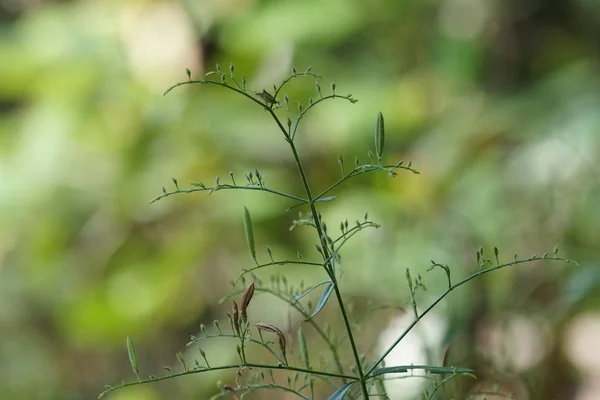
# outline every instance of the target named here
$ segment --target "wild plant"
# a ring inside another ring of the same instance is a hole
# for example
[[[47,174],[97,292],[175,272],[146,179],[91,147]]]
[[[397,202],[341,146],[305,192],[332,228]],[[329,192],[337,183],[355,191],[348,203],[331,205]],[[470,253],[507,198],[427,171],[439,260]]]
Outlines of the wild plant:
[[[262,191],[291,201],[289,209],[300,207],[307,208],[291,226],[306,226],[314,231],[317,259],[306,260],[299,251],[296,259],[277,259],[270,247],[266,247],[267,262],[259,262],[250,210],[243,206],[242,213],[246,242],[254,265],[243,270],[235,283],[234,292],[224,300],[231,301],[231,309],[227,314],[225,323],[215,320],[210,330],[201,324],[199,334],[192,336],[188,345],[201,343],[209,346],[212,339],[226,339],[235,342],[238,360],[230,365],[215,365],[200,346],[197,359],[189,364],[181,351],[175,355],[182,368],[176,372],[165,366],[166,374],[142,379],[133,341],[127,336],[126,344],[130,362],[137,379],[114,386],[106,386],[100,397],[118,389],[211,371],[232,370],[230,382],[220,385],[212,399],[227,397],[241,399],[249,393],[260,390],[273,390],[287,392],[305,400],[314,399],[326,391],[329,400],[378,398],[389,399],[384,384],[387,375],[424,370],[432,383],[422,394],[427,400],[433,399],[445,383],[459,375],[474,376],[475,372],[468,368],[440,365],[413,365],[385,366],[384,359],[418,323],[455,289],[482,275],[520,264],[543,260],[577,263],[559,256],[557,247],[551,252],[519,259],[516,252],[510,261],[501,261],[497,246],[488,255],[481,246],[475,253],[476,267],[473,273],[459,281],[454,278],[448,265],[431,260],[427,271],[437,270],[442,272],[447,287],[432,303],[422,309],[417,306],[417,292],[426,289],[419,275],[406,268],[405,275],[409,293],[408,305],[414,319],[383,354],[365,356],[357,344],[355,331],[341,289],[341,250],[356,235],[368,229],[380,227],[366,215],[352,223],[347,220],[341,221],[335,234],[318,209],[319,204],[333,201],[338,197],[334,193],[342,183],[365,173],[382,172],[394,178],[399,170],[419,174],[410,162],[399,161],[392,164],[384,163],[386,133],[383,113],[376,115],[373,150],[367,153],[368,162],[362,163],[357,156],[349,168],[342,156],[337,158],[342,176],[319,194],[313,193],[305,168],[295,144],[299,126],[309,112],[327,100],[342,99],[354,104],[358,101],[350,94],[340,95],[334,82],[325,94],[319,82],[322,77],[312,72],[310,67],[301,72],[293,68],[290,75],[270,90],[251,91],[244,76],[236,78],[233,63],[225,72],[218,63],[215,70],[208,72],[204,79],[193,79],[190,70],[186,70],[188,79],[171,86],[164,95],[181,86],[197,84],[218,86],[236,93],[269,114],[288,146],[298,171],[303,196],[292,195],[268,186],[259,168],[245,174],[245,181],[241,184],[231,172],[227,184],[217,177],[212,185],[197,182],[184,189],[174,177],[172,189],[162,188],[162,193],[151,202],[175,195],[202,192],[209,194],[226,190]],[[273,296],[285,302],[303,318],[292,339],[282,328],[267,321],[257,321],[252,318],[252,300],[257,293]],[[265,284],[254,272],[260,269],[287,265],[320,267],[326,279],[306,287],[289,285],[285,275],[272,275],[270,284]],[[344,337],[337,338],[315,318],[333,297],[343,325]],[[293,101],[283,91],[287,84],[299,78],[313,79],[316,94],[305,102]],[[322,341],[331,358],[331,363],[320,369],[311,354],[311,345],[304,334],[307,329],[313,329],[316,338]],[[249,347],[262,348],[271,357],[271,362],[255,362]],[[346,358],[339,345],[346,340],[352,353]],[[318,301],[313,306],[309,294],[321,292]],[[283,381],[280,376],[282,372],[287,376]]]

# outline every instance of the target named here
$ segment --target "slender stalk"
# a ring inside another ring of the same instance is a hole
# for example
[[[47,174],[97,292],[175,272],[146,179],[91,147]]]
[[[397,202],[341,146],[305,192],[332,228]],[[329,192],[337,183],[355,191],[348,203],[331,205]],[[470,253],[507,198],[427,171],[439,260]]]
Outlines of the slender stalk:
[[[271,193],[282,197],[291,199],[299,201],[303,204],[309,203],[307,200],[293,195],[281,192],[261,186],[243,186],[224,184],[213,187],[197,187],[185,189],[179,189],[171,192],[167,192],[157,197],[150,201],[151,204],[159,200],[176,194],[185,193],[191,193],[201,191],[206,191],[210,193],[217,191],[224,190],[229,190],[233,189],[237,190],[241,190],[262,191]]]
[[[233,369],[238,369],[242,366],[252,368],[262,369],[285,370],[292,371],[320,376],[346,379],[351,380],[356,380],[357,377],[321,371],[315,371],[301,368],[286,366],[281,367],[276,365],[269,365],[253,363],[245,363],[243,364],[234,364],[216,367],[206,368],[202,368],[192,367],[185,371],[151,379],[130,382],[121,384],[110,388],[101,393],[98,397],[99,398],[112,391],[126,387],[165,380],[192,374],[222,370]]]
[[[322,248],[324,253],[324,259],[329,260],[324,266],[333,283],[336,296],[350,343],[353,354],[361,388],[362,394],[365,400],[369,398],[366,382],[356,344],[353,335],[349,319],[341,295],[335,274],[331,265],[330,253],[327,242],[323,233],[321,222],[319,219],[318,214],[310,187],[302,164],[293,141],[289,137],[279,120],[272,110],[270,112],[284,134],[291,149],[296,163],[309,204]]]

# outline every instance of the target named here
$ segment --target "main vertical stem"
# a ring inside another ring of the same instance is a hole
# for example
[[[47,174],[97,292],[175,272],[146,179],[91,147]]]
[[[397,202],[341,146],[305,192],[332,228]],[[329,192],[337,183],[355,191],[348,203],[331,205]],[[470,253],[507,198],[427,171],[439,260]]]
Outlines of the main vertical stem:
[[[326,269],[333,283],[336,296],[340,309],[351,346],[356,366],[359,376],[359,380],[363,397],[365,400],[369,400],[368,390],[366,386],[365,378],[357,348],[353,335],[349,320],[341,295],[335,275],[335,273],[331,267],[331,260],[327,262]],[[314,221],[324,254],[324,260],[330,260],[331,256],[327,242],[323,233],[323,229],[316,209],[314,200],[304,170],[293,141],[286,135],[289,144],[293,153],[307,197]],[[276,120],[278,119],[274,116]]]

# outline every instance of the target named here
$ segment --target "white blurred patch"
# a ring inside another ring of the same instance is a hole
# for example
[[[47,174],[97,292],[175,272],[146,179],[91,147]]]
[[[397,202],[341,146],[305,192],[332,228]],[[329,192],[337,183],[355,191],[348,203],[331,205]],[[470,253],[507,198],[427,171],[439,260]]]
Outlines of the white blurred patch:
[[[443,361],[443,352],[441,348],[442,341],[447,329],[447,321],[437,314],[429,314],[418,323],[388,355],[385,359],[386,367],[406,365],[421,365],[425,364],[441,366]],[[394,378],[385,381],[385,388],[391,399],[411,399],[421,394],[429,381],[421,378],[427,374],[422,370],[413,370],[412,372],[386,375],[387,378]],[[393,320],[381,334],[378,343],[378,354],[383,354],[395,341],[413,321],[414,317],[412,313],[408,312]]]
[[[478,347],[482,353],[499,368],[520,372],[528,370],[540,363],[547,353],[549,340],[547,325],[542,319],[535,319],[530,316],[513,315],[506,319],[495,321],[489,326],[479,332]]]
[[[290,43],[286,44],[283,44],[267,53],[257,70],[256,74],[252,80],[253,90],[258,91],[265,89],[271,93],[273,93],[273,83],[278,83],[292,74],[292,63],[294,52],[294,46]],[[302,66],[298,66],[298,70],[303,70]]]
[[[598,387],[600,380],[600,313],[591,313],[577,316],[570,324],[565,336],[565,342],[564,344],[566,356],[570,361],[584,376],[594,377]],[[600,398],[599,396],[593,398]]]
[[[199,71],[194,71],[193,66],[202,64],[200,59],[201,55],[195,42],[194,31],[190,20],[177,2],[167,3],[146,3],[133,5],[125,7],[119,22],[122,37],[132,73],[147,86],[162,92],[169,85],[179,81],[188,80],[184,70],[190,66],[194,77],[204,74]]]

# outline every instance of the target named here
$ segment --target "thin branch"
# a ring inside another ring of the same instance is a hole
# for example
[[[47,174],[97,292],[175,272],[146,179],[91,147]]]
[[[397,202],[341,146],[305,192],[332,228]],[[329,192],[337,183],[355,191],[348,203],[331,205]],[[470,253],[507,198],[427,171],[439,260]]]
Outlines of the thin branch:
[[[315,371],[302,368],[291,367],[286,365],[281,366],[273,365],[249,363],[244,363],[242,364],[235,364],[216,367],[211,367],[210,369],[204,368],[192,367],[185,371],[151,379],[131,382],[124,382],[117,386],[112,386],[101,393],[98,397],[99,399],[108,393],[121,388],[166,380],[183,376],[206,372],[231,369],[239,369],[241,365],[244,367],[261,369],[284,370],[292,371],[320,376],[346,379],[351,380],[357,380],[357,377],[321,371]]]
[[[481,275],[518,264],[541,260],[556,261],[560,261],[572,264],[578,265],[575,261],[557,257],[547,258],[536,256],[534,256],[527,259],[518,260],[507,263],[486,269],[479,270],[461,281],[451,286],[442,294],[408,326],[398,338],[384,353],[373,365],[367,372],[366,376],[370,376],[377,367],[395,347],[413,328],[417,323],[435,307],[448,295],[455,289],[480,276]]]
[[[393,173],[393,169],[404,169],[412,172],[415,174],[420,174],[420,172],[414,169],[409,166],[405,166],[398,163],[398,164],[386,166],[373,165],[371,164],[366,164],[356,167],[351,171],[317,196],[314,200],[316,201],[326,195],[331,191],[344,182],[349,179],[355,176],[361,175],[361,174],[373,171],[384,171],[388,173]]]
[[[283,197],[299,201],[305,204],[309,202],[307,200],[300,197],[270,189],[263,186],[259,186],[255,187],[251,186],[244,186],[225,184],[221,184],[213,187],[203,186],[205,187],[200,186],[192,188],[184,189],[179,189],[170,192],[166,192],[150,201],[150,203],[153,203],[164,198],[177,194],[184,193],[190,193],[202,191],[206,191],[210,193],[221,190],[233,190],[231,189],[241,190],[262,191],[271,193]]]
[[[287,264],[296,265],[303,265],[318,266],[322,267],[324,263],[309,262],[305,261],[285,260],[283,261],[274,261],[269,263],[257,265],[257,266],[247,269],[242,269],[243,273],[234,281],[236,283],[246,275],[256,270],[271,266],[280,265],[289,265]]]

